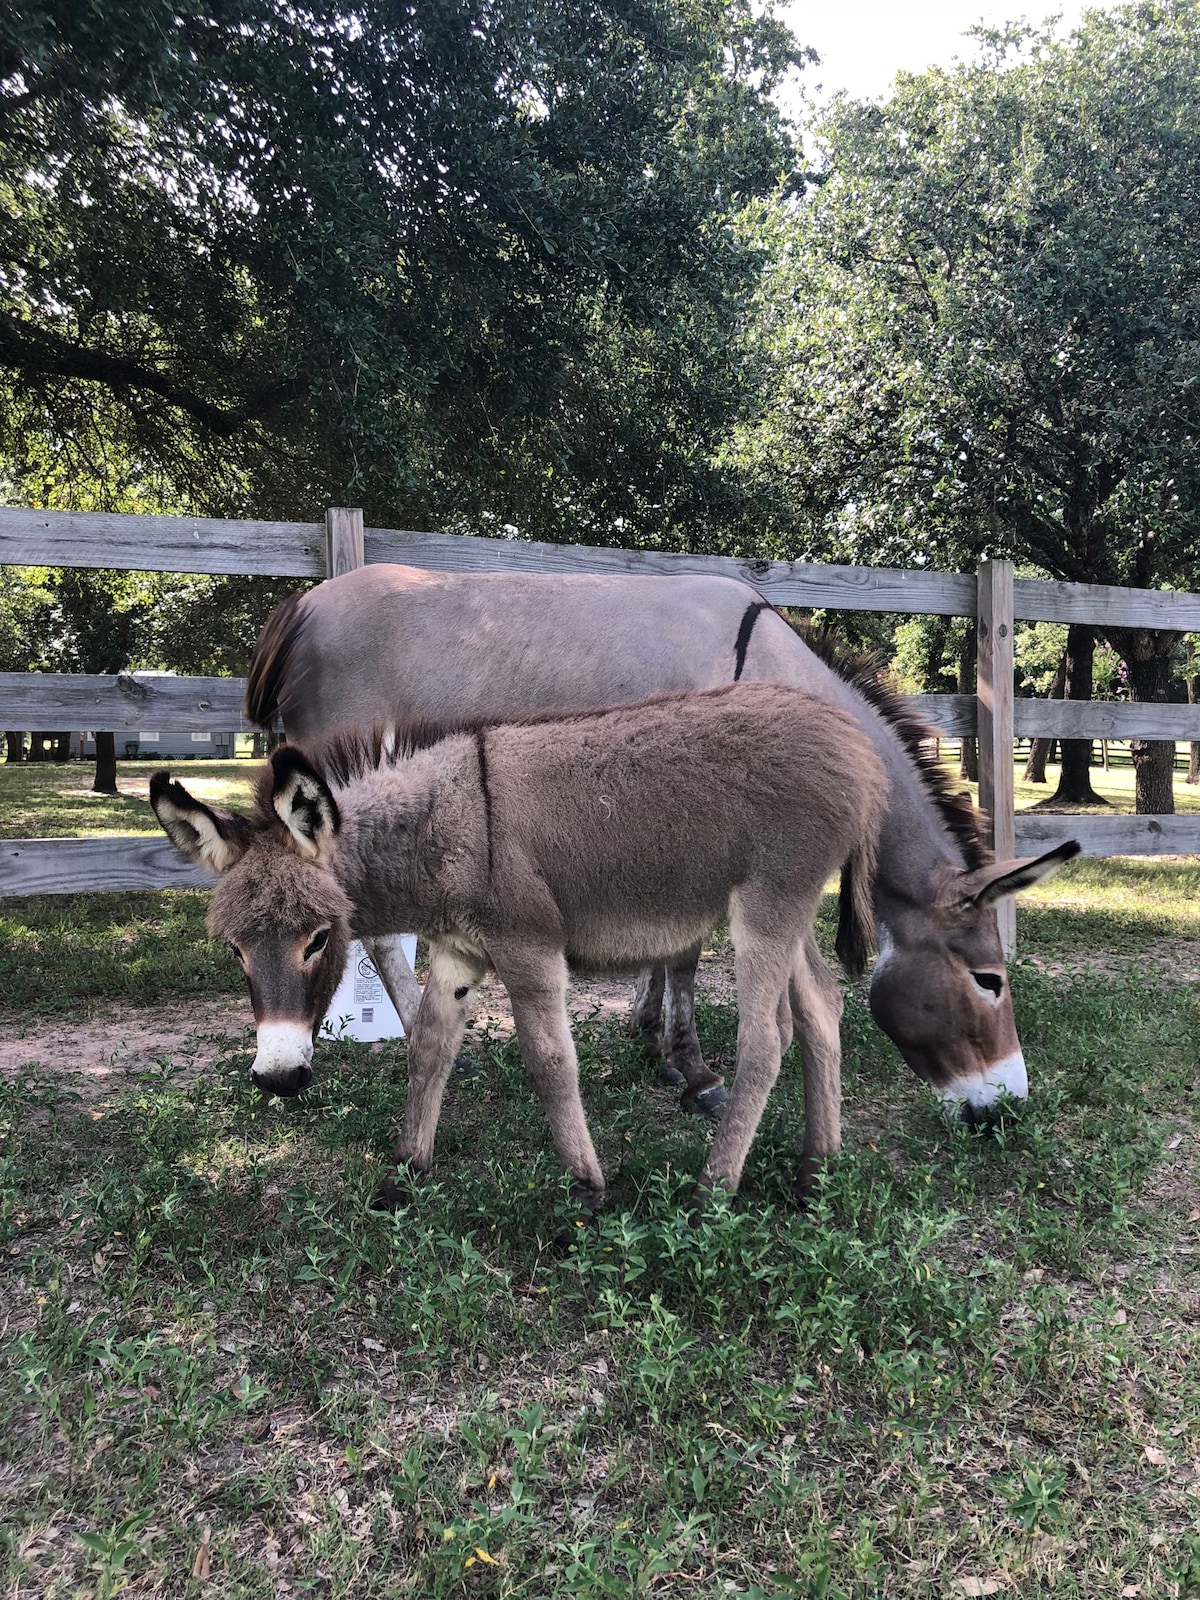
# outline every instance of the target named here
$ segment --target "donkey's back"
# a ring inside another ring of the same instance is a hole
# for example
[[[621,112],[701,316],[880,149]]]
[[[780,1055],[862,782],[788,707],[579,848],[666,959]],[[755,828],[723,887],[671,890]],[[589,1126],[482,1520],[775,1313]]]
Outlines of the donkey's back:
[[[799,643],[778,617],[760,617],[764,604],[754,590],[736,580],[699,574],[672,577],[578,574],[448,574],[389,564],[374,564],[340,576],[280,605],[263,628],[247,676],[246,711],[251,722],[268,727],[280,715],[290,739],[307,739],[385,719],[399,709],[434,722],[503,721],[545,711],[618,704],[660,694],[717,687],[741,676],[751,639],[780,628],[791,653]],[[785,671],[748,673],[796,683]],[[825,672],[813,656],[811,669],[824,680]]]
[[[854,719],[812,696],[776,684],[735,684],[694,695],[670,695],[565,719],[558,717],[491,729],[484,745],[495,883],[504,883],[508,869],[530,868],[555,901],[572,963],[596,969],[670,958],[706,935],[730,907],[730,894],[751,895],[782,924],[800,901],[800,929],[829,875],[848,865],[847,911],[864,945],[870,933],[869,885],[887,786],[881,764]]]

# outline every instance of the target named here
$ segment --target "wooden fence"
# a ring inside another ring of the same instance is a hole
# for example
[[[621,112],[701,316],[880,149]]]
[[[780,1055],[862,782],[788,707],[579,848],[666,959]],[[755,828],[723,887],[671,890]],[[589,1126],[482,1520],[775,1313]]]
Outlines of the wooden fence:
[[[980,802],[992,818],[996,854],[1037,853],[1069,837],[1079,838],[1087,855],[1200,854],[1200,817],[1014,815],[1013,739],[1026,736],[1200,740],[1200,706],[1013,699],[1013,626],[1015,619],[1200,632],[1200,595],[1014,579],[1010,562],[985,561],[975,575],[841,566],[572,546],[363,528],[361,512],[333,508],[321,525],[0,509],[0,564],[319,578],[368,562],[395,561],[435,570],[581,573],[716,574],[743,579],[774,605],[978,617],[978,694],[919,696],[924,714],[942,733],[980,738]],[[242,728],[243,680],[220,678],[134,678],[0,673],[0,728],[166,729],[179,732]],[[163,836],[0,841],[0,895],[153,889],[207,884],[207,875],[180,862]],[[1010,901],[1001,914],[1001,932],[1011,947],[1014,926]]]

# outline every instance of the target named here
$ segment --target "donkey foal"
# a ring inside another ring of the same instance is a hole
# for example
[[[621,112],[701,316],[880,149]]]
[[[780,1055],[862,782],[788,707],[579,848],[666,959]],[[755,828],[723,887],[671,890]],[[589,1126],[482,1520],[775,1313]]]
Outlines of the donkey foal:
[[[252,1078],[270,1093],[295,1093],[311,1080],[312,1040],[343,968],[348,941],[414,930],[430,942],[429,977],[408,1042],[409,1092],[395,1157],[423,1172],[430,1168],[443,1092],[481,980],[493,968],[509,993],[523,1060],[579,1199],[596,1205],[605,1185],[583,1111],[566,1006],[568,970],[631,970],[695,951],[724,915],[734,944],[739,1025],[735,1082],[700,1181],[735,1188],[793,1028],[802,1040],[807,1123],[801,1184],[840,1146],[840,994],[812,939],[813,920],[825,881],[843,868],[839,956],[860,970],[871,936],[870,886],[886,786],[882,764],[853,718],[806,693],[775,685],[746,683],[569,716],[456,731],[409,728],[335,740],[321,751],[277,750],[264,774],[256,819],[234,816],[200,804],[164,772],[151,781],[151,804],[177,849],[220,874],[209,915],[210,932],[232,944],[247,974],[259,1033]]]

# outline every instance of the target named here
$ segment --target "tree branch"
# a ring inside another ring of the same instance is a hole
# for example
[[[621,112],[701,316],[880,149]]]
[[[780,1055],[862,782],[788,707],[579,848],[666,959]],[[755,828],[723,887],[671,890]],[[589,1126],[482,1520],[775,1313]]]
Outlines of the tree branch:
[[[275,377],[235,407],[216,405],[163,374],[136,361],[76,345],[0,312],[0,363],[25,372],[76,378],[101,383],[112,389],[132,388],[151,392],[188,415],[218,437],[229,438],[253,421],[261,420],[307,391],[306,381],[296,377]]]

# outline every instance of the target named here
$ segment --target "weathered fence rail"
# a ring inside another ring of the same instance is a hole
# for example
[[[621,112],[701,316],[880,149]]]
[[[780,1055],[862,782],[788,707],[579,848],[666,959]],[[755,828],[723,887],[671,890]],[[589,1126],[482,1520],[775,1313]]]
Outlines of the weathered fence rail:
[[[69,674],[0,673],[0,714],[5,728],[82,728],[121,731],[154,726],[178,733],[247,728],[242,712],[244,679],[157,676],[151,680],[126,674],[105,677]]]
[[[752,583],[773,605],[960,616],[977,615],[977,576],[908,569],[868,568],[600,547],[552,545],[525,541],[366,528],[360,532],[367,562],[393,561],[444,571],[704,573],[734,577]],[[0,564],[54,566],[318,579],[330,574],[331,523],[262,522],[0,508]],[[1013,579],[1013,616],[1019,620],[1200,631],[1200,594]]]
[[[75,838],[0,840],[0,894],[51,894],[104,891],[123,892],[204,886],[215,881],[212,875],[183,861],[163,834]]]
[[[980,738],[980,801],[991,816],[997,853],[1040,850],[1075,835],[1089,855],[1200,853],[1200,817],[1060,817],[1013,813],[1012,752],[1014,737],[1200,740],[1200,706],[1013,699],[1012,689],[1013,626],[1015,619],[1200,632],[1200,595],[1016,579],[1008,562],[984,562],[976,574],[822,565],[363,528],[360,512],[334,508],[322,524],[56,512],[0,508],[0,564],[58,566],[317,579],[369,562],[396,561],[434,570],[469,572],[707,573],[749,581],[769,602],[780,606],[979,617],[979,693],[918,697],[924,714],[944,734]],[[79,727],[131,730],[150,725],[180,733],[244,727],[240,679],[103,677],[0,673],[0,727]],[[29,840],[0,843],[0,895],[175,887],[207,881],[151,836],[77,840]],[[1012,939],[1011,902],[1000,921],[1007,940]]]

